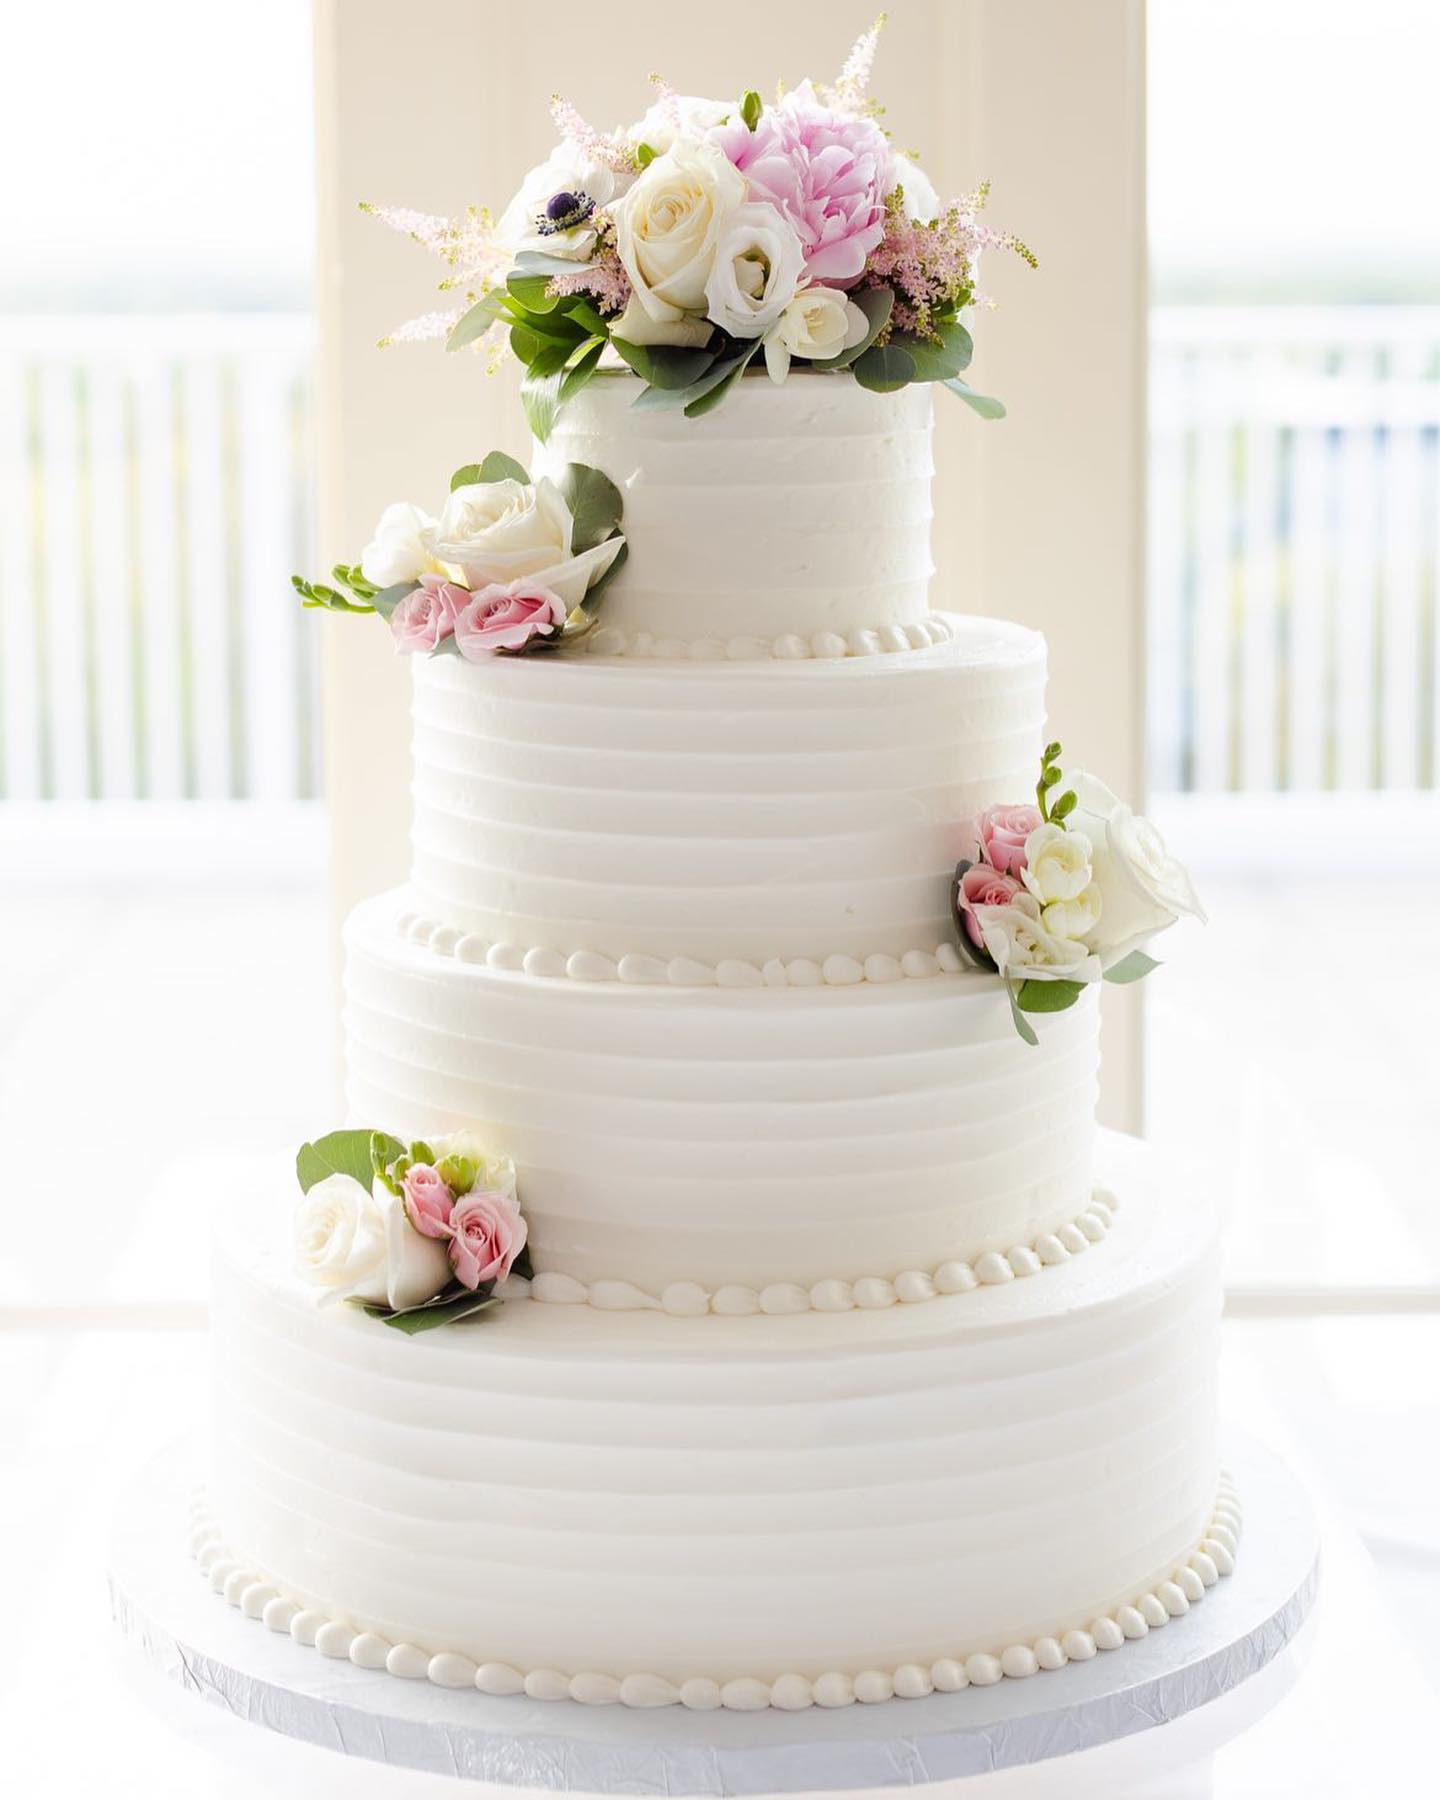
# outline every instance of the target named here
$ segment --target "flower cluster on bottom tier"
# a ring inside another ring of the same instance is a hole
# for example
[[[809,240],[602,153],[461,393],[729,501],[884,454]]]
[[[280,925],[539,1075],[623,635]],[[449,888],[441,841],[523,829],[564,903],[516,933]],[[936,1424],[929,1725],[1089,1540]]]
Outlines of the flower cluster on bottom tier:
[[[459,1652],[430,1653],[410,1643],[391,1643],[377,1633],[359,1630],[322,1609],[305,1607],[231,1553],[218,1534],[202,1494],[191,1511],[191,1552],[212,1588],[246,1616],[331,1658],[452,1689],[476,1688],[481,1694],[644,1708],[678,1705],[695,1711],[830,1708],[950,1692],[1055,1670],[1117,1649],[1186,1614],[1222,1576],[1232,1573],[1243,1514],[1233,1484],[1222,1475],[1214,1511],[1203,1537],[1168,1577],[1126,1603],[1062,1632],[989,1652],[857,1672],[827,1671],[813,1678],[790,1672],[775,1679],[694,1677],[677,1683],[647,1672],[618,1677],[600,1672],[567,1673],[550,1667],[522,1671],[501,1661],[478,1664]]]

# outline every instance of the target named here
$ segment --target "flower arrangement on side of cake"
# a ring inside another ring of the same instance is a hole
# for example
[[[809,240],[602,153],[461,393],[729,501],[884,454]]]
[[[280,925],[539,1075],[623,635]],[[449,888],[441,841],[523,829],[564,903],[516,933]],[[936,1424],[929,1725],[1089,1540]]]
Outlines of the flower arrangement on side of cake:
[[[302,1195],[293,1220],[294,1263],[300,1277],[321,1290],[321,1299],[344,1299],[410,1335],[486,1311],[504,1296],[499,1287],[512,1275],[529,1278],[528,1227],[519,1205],[513,1162],[491,1156],[467,1133],[407,1145],[386,1133],[362,1129],[336,1131],[301,1147],[295,1164]]]
[[[1039,1042],[1026,1015],[1067,1011],[1094,982],[1131,983],[1159,967],[1145,947],[1182,916],[1205,917],[1189,873],[1168,851],[1155,825],[1123,804],[1098,778],[1084,773],[1066,776],[1059,765],[1063,747],[1056,741],[1044,749],[1034,804],[991,805],[974,820],[975,855],[957,863],[952,886],[952,908],[959,945],[974,965],[1003,980],[1019,1035],[1032,1046]]]
[[[445,337],[451,349],[477,347],[495,363],[507,348],[525,367],[522,396],[534,436],[545,441],[559,409],[588,383],[609,353],[641,377],[637,409],[678,408],[695,418],[717,406],[758,358],[774,383],[783,383],[797,362],[819,370],[849,370],[862,386],[885,394],[915,382],[940,382],[987,419],[1005,410],[962,380],[974,347],[963,316],[978,303],[977,276],[981,251],[1004,247],[1035,263],[1023,243],[981,221],[987,188],[943,202],[915,158],[895,147],[867,90],[883,17],[858,40],[837,79],[826,86],[807,81],[767,103],[755,89],[732,101],[686,97],[652,75],[658,97],[634,126],[611,133],[598,132],[558,95],[551,106],[561,140],[546,161],[530,171],[499,218],[477,207],[455,221],[388,206],[365,208],[441,257],[452,271],[440,287],[457,302],[405,324],[382,343]]]
[[[357,565],[336,564],[329,584],[291,576],[303,606],[344,613],[377,614],[389,623],[398,652],[459,656],[469,661],[552,648],[589,627],[604,588],[623,565],[629,550],[619,526],[623,504],[619,491],[605,474],[587,465],[568,463],[558,479],[533,480],[522,464],[496,451],[456,471],[439,518],[408,502],[387,506]]]

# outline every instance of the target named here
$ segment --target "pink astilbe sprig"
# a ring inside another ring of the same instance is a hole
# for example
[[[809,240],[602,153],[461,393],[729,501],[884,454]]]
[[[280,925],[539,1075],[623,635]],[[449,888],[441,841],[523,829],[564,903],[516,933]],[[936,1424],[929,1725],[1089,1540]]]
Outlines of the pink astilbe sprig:
[[[683,120],[677,92],[664,76],[651,72],[649,80],[656,93],[656,101],[660,105],[666,123],[677,137],[683,132]]]
[[[387,348],[395,344],[427,341],[447,337],[468,309],[464,304],[453,308],[429,312],[406,322],[379,340],[380,347]]]
[[[829,94],[833,104],[842,109],[859,112],[871,109],[873,104],[868,97],[868,89],[881,33],[888,17],[882,11],[867,31],[856,40]]]
[[[497,240],[495,219],[487,208],[471,207],[459,218],[447,218],[410,209],[361,203],[361,210],[414,241],[446,263],[451,273],[437,285],[442,293],[464,290],[464,303],[441,310],[432,311],[409,320],[379,340],[381,347],[445,337],[473,303],[504,278],[511,261],[509,250]],[[493,359],[496,348],[493,331],[478,340],[475,348]]]
[[[632,293],[631,283],[615,249],[611,246],[601,248],[589,266],[575,272],[554,277],[548,285],[548,293],[558,297],[584,293],[594,299],[597,309],[603,316],[612,317],[623,313]]]
[[[569,143],[581,157],[619,172],[632,172],[638,167],[638,155],[636,146],[624,138],[603,133],[590,126],[569,101],[556,93],[551,100],[550,109],[553,120],[563,139]]]
[[[885,235],[867,260],[864,285],[891,288],[896,296],[888,329],[927,339],[938,336],[937,322],[976,301],[975,284],[980,253],[989,248],[1011,249],[1034,267],[1035,258],[1013,234],[996,231],[976,218],[988,191],[984,188],[948,203],[931,223],[909,219],[898,196],[888,200]]]

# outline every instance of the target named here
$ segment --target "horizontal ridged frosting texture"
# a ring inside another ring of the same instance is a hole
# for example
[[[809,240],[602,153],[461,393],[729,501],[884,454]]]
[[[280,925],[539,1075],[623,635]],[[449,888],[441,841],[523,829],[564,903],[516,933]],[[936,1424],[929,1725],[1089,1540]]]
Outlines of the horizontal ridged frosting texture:
[[[384,896],[355,910],[346,930],[346,1099],[353,1119],[410,1138],[468,1126],[517,1163],[536,1265],[587,1281],[616,1277],[657,1292],[672,1281],[766,1283],[890,1275],[1031,1242],[1081,1213],[1092,1194],[1099,1011],[1093,992],[1068,1011],[1038,1020],[1038,1049],[1019,1040],[1001,984],[977,973],[841,988],[722,990],[552,980],[460,962],[402,938],[395,927],[404,896]]]
[[[932,399],[928,384],[885,395],[868,392],[847,376],[799,375],[780,390],[764,378],[746,379],[700,427],[678,410],[631,411],[640,384],[625,374],[598,377],[563,409],[547,445],[535,447],[531,472],[556,474],[570,461],[603,469],[622,491],[630,560],[607,591],[605,623],[625,632],[686,640],[752,634],[840,632],[918,621],[929,611]]]
[[[989,802],[1022,799],[1032,790],[1044,719],[1044,643],[1038,634],[1010,624],[954,617],[954,638],[925,650],[827,663],[666,664],[560,656],[493,659],[482,666],[445,658],[415,660],[413,878],[416,909],[461,931],[530,948],[719,959],[900,955],[950,938],[949,879],[973,814]]]
[[[223,1222],[212,1309],[218,1370],[213,1513],[233,1552],[296,1599],[392,1641],[530,1668],[719,1678],[883,1669],[1034,1641],[1127,1602],[1167,1576],[1203,1534],[1216,1489],[1215,1380],[1220,1297],[1209,1208],[1166,1191],[1132,1147],[1104,1173],[1123,1201],[1106,1248],[1033,1281],[865,1316],[687,1320],[510,1303],[483,1321],[410,1340],[345,1307],[322,1309],[289,1272],[286,1182],[277,1170],[275,1205],[251,1191]]]

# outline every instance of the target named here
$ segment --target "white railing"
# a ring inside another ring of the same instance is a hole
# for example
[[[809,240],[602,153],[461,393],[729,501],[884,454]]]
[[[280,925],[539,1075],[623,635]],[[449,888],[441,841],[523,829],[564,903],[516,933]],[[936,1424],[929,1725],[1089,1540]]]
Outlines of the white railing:
[[[1440,546],[1440,308],[1385,307],[1158,308],[1152,317],[1149,537],[1150,729],[1153,786],[1159,790],[1302,790],[1437,787],[1440,632],[1436,576]]]
[[[317,792],[317,715],[313,638],[287,594],[290,570],[310,565],[312,537],[310,320],[299,316],[0,318],[0,795],[12,800],[152,799],[303,799]]]
[[[0,319],[0,796],[12,799],[305,799],[316,793],[315,635],[289,597],[289,571],[312,565],[310,322],[305,317],[222,315],[200,318]],[[1153,785],[1159,792],[1440,787],[1440,598],[1440,308],[1158,308],[1152,317],[1149,630]]]

